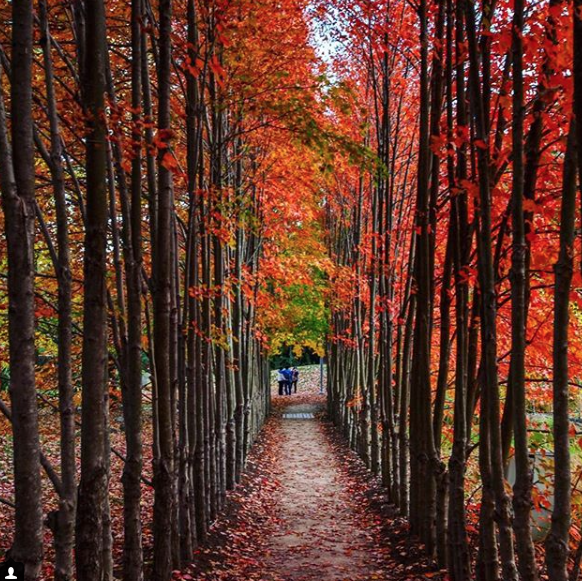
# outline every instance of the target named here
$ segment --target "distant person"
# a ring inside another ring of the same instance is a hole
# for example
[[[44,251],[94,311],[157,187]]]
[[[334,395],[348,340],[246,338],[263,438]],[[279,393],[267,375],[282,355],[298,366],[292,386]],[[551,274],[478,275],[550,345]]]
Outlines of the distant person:
[[[279,396],[283,396],[286,391],[286,384],[287,380],[285,374],[283,373],[284,369],[282,368],[277,371],[278,390]]]
[[[287,395],[291,395],[292,375],[292,371],[290,368],[286,368],[282,370],[282,372],[285,378],[285,394]]]
[[[297,393],[297,389],[299,377],[299,371],[297,367],[293,367],[292,372],[292,388],[293,393]]]

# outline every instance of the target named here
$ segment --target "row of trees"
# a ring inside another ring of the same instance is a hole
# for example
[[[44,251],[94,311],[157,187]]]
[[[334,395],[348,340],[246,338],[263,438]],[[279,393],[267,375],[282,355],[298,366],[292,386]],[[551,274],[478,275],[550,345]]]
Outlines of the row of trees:
[[[570,289],[580,243],[575,237],[576,193],[582,172],[582,122],[582,26],[579,3],[472,2],[461,0],[345,3],[339,0],[323,20],[339,46],[334,64],[360,113],[347,116],[339,110],[336,119],[377,156],[377,164],[340,158],[327,191],[328,248],[335,267],[332,287],[338,299],[332,303],[332,335],[329,347],[329,412],[373,472],[380,473],[391,499],[409,519],[411,529],[454,580],[538,580],[541,574],[532,539],[531,514],[540,502],[532,483],[532,456],[527,411],[552,409],[554,505],[544,552],[548,576],[554,581],[578,578],[580,554],[569,578],[571,519],[572,382],[580,376],[579,295]],[[516,466],[512,493],[508,489],[505,471],[512,456]],[[328,20],[339,10],[348,16],[340,27]],[[358,63],[359,75],[347,75]]]
[[[275,257],[287,240],[300,239],[294,196],[303,196],[303,208],[315,212],[306,174],[312,171],[310,159],[301,167],[305,146],[287,136],[305,133],[304,111],[313,97],[313,57],[300,2],[291,2],[278,14],[270,14],[268,1],[208,2],[169,0],[132,2],[25,0],[0,3],[0,173],[4,214],[7,296],[2,308],[9,321],[9,335],[1,350],[9,351],[10,403],[0,399],[2,412],[11,421],[14,446],[14,500],[1,499],[14,513],[14,540],[9,555],[26,565],[26,580],[52,575],[58,580],[107,581],[117,567],[125,580],[138,581],[144,577],[169,581],[172,571],[188,563],[225,503],[225,493],[239,482],[250,446],[269,409],[269,373],[265,358],[266,338],[257,319],[277,310],[276,294],[289,273],[278,272]],[[55,557],[42,565],[45,546],[44,514],[53,501],[59,505],[47,517]],[[111,502],[112,479],[121,476],[123,486],[122,515],[113,513],[120,504]],[[40,442],[48,420],[49,440],[59,439],[58,454],[48,454]],[[112,474],[111,455],[122,458],[123,474]],[[295,280],[306,285],[310,273],[303,268]],[[49,479],[53,488],[43,496],[43,481]],[[58,413],[59,432],[48,414]],[[122,429],[123,441],[111,440]],[[153,513],[148,500],[153,487]],[[278,91],[283,78],[289,87]]]
[[[532,509],[548,503],[532,485],[529,410],[551,410],[554,504],[545,554],[550,579],[566,580],[572,528],[570,449],[580,452],[569,417],[573,403],[569,388],[581,375],[579,295],[570,288],[579,285],[576,193],[582,161],[582,45],[579,1],[551,0],[533,5],[517,0],[354,1],[260,0],[133,0],[126,5],[105,0],[0,2],[0,178],[5,236],[2,240],[2,314],[8,318],[8,336],[0,329],[2,360],[9,359],[10,403],[0,398],[0,410],[11,423],[14,447],[13,498],[0,498],[14,513],[13,558],[26,564],[26,580],[54,574],[57,579],[109,580],[118,565],[125,580],[170,579],[172,570],[187,563],[224,504],[226,491],[240,479],[246,455],[270,405],[265,349],[298,342],[318,351],[329,306],[329,412],[369,467],[381,476],[390,498],[410,520],[411,529],[454,580],[539,579],[531,528]],[[55,559],[43,560],[45,515]],[[512,457],[516,475],[511,495],[505,472]],[[122,480],[123,502],[110,502],[117,478]],[[319,60],[309,42],[319,49],[328,41],[329,51]]]

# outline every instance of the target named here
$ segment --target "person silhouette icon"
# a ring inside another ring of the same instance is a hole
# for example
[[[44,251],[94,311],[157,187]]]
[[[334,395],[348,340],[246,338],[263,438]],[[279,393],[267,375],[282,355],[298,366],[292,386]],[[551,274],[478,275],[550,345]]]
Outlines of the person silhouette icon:
[[[0,562],[0,581],[23,581],[24,577],[24,570],[25,568],[23,563],[16,562],[16,561],[10,558],[4,562]]]

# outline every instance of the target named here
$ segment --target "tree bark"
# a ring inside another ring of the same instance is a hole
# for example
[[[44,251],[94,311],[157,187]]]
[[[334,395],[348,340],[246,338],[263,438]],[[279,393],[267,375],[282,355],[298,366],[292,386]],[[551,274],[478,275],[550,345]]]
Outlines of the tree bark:
[[[72,302],[68,215],[62,159],[63,151],[54,84],[54,79],[46,1],[39,0],[39,16],[46,82],[47,109],[49,120],[51,149],[49,166],[54,191],[57,228],[57,255],[54,263],[58,287],[58,381],[59,403],[62,493],[60,497],[58,510],[49,514],[48,522],[53,531],[55,542],[55,581],[72,581],[74,574],[73,557],[77,485],[76,480],[75,439],[75,414],[73,398],[74,393],[73,389],[71,355],[72,349]]]
[[[573,268],[573,248],[575,232],[576,172],[577,147],[576,140],[576,121],[571,122],[565,158],[562,196],[559,256],[555,266],[553,368],[554,366],[553,391],[553,424],[555,473],[554,480],[554,507],[552,513],[550,533],[546,541],[546,562],[548,570],[548,576],[551,581],[568,581],[567,565],[569,550],[569,535],[571,516],[571,485],[569,399],[568,346],[570,291]]]
[[[8,136],[7,123],[3,100],[0,93],[0,182],[5,219],[8,266],[8,324],[10,381],[9,390],[12,409],[12,426],[14,447],[15,533],[10,555],[16,560],[25,564],[25,581],[32,581],[39,576],[43,555],[42,503],[40,469],[40,451],[35,379],[34,235],[35,213],[34,157],[32,99],[33,7],[31,0],[13,3],[12,18],[11,141]]]
[[[526,416],[525,365],[526,333],[526,282],[528,275],[526,268],[526,258],[527,248],[525,236],[525,219],[523,206],[524,186],[524,150],[523,146],[524,132],[523,42],[524,12],[524,0],[514,0],[512,61],[513,59],[513,163],[512,220],[513,244],[512,248],[511,285],[511,302],[512,332],[510,381],[512,382],[516,478],[514,489],[513,506],[515,515],[513,525],[515,534],[519,573],[523,581],[537,581],[538,576],[531,530],[532,486],[532,475],[529,456]]]
[[[415,263],[415,282],[417,295],[412,364],[411,371],[410,450],[411,474],[410,522],[412,530],[419,536],[430,556],[434,553],[436,546],[436,493],[435,468],[437,460],[432,429],[426,427],[432,425],[430,359],[430,336],[432,311],[430,270],[431,264],[429,220],[429,200],[428,196],[430,167],[429,128],[428,39],[428,21],[426,0],[421,0],[419,5],[421,65],[420,74],[420,126],[416,209],[417,247]]]
[[[158,455],[154,459],[154,488],[155,492],[153,533],[154,537],[154,558],[152,580],[157,581],[166,581],[171,577],[172,565],[172,539],[174,506],[174,436],[172,402],[172,383],[170,363],[171,319],[171,292],[172,266],[171,262],[173,198],[172,175],[163,156],[172,155],[167,147],[158,150],[158,190],[154,272],[154,327],[155,369],[157,384],[157,445]],[[158,109],[158,135],[168,142],[170,138],[170,96],[172,0],[159,0],[159,27],[160,33],[159,48],[158,87],[159,104]]]
[[[142,102],[141,65],[142,40],[141,36],[142,0],[132,0],[131,11],[131,39],[132,51],[131,70],[132,136],[133,144],[131,168],[130,200],[122,200],[124,261],[127,292],[127,342],[124,347],[125,378],[121,380],[126,444],[126,458],[122,479],[124,490],[124,519],[123,574],[125,581],[140,581],[143,577],[141,510],[142,430],[142,348],[141,339],[143,330],[141,308],[141,227],[142,155],[141,106]]]
[[[106,416],[107,412],[107,312],[106,289],[107,256],[106,245],[108,207],[107,200],[107,155],[104,94],[105,90],[105,51],[106,41],[104,5],[102,0],[85,0],[85,60],[82,64],[82,96],[87,117],[88,133],[86,141],[86,176],[87,184],[85,249],[84,260],[84,302],[82,382],[81,475],[79,487],[76,532],[76,555],[77,577],[80,581],[102,581],[105,564],[102,559],[104,518],[108,481],[109,458],[105,456],[108,440]]]
[[[483,350],[483,380],[481,413],[485,415],[488,426],[489,441],[483,440],[481,450],[485,452],[485,447],[489,446],[492,485],[495,496],[500,543],[500,553],[503,576],[506,581],[517,581],[517,572],[514,555],[508,496],[505,490],[501,446],[498,373],[497,366],[497,329],[496,325],[497,303],[491,244],[491,197],[489,173],[488,116],[488,98],[490,90],[486,76],[481,87],[474,7],[470,1],[465,1],[466,29],[469,49],[471,102],[475,126],[475,137],[483,143],[484,147],[478,147],[477,156],[479,187],[479,224],[478,265],[480,285],[482,296],[482,320],[481,331]]]

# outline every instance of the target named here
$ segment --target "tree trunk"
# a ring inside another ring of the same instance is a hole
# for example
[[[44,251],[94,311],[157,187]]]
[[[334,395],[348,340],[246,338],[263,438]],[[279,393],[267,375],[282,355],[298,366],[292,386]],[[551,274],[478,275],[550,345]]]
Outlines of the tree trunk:
[[[491,466],[492,485],[495,495],[497,518],[500,540],[500,554],[504,580],[515,581],[517,576],[513,547],[513,538],[510,521],[509,498],[505,490],[503,464],[501,454],[500,414],[499,407],[499,391],[497,367],[497,333],[496,322],[497,300],[491,248],[491,196],[489,175],[488,116],[488,103],[489,87],[486,79],[481,87],[474,7],[469,1],[465,1],[466,28],[469,49],[471,101],[475,125],[475,137],[484,143],[486,147],[478,147],[477,155],[480,205],[479,218],[478,268],[482,301],[482,320],[481,331],[483,350],[483,373],[482,406],[481,413],[486,415],[488,426],[489,442],[484,441],[483,445],[489,447]]]
[[[12,55],[11,110],[12,150],[7,131],[7,124],[3,101],[0,94],[0,182],[5,219],[8,266],[8,323],[10,382],[9,390],[12,409],[12,424],[14,448],[15,534],[10,554],[17,561],[25,564],[25,581],[33,581],[39,576],[43,555],[42,500],[40,470],[40,453],[35,378],[34,251],[35,200],[32,95],[33,9],[32,0],[23,0],[12,5]]]
[[[569,549],[569,535],[571,515],[571,468],[570,464],[568,342],[570,295],[570,291],[573,268],[573,249],[575,233],[576,173],[577,146],[576,141],[576,121],[572,121],[568,137],[568,142],[564,162],[564,171],[562,196],[559,257],[555,265],[555,288],[553,365],[554,369],[553,390],[553,424],[555,472],[554,481],[554,507],[552,512],[551,529],[546,542],[546,562],[548,570],[548,576],[551,581],[568,581],[567,564]]]
[[[76,500],[75,421],[71,359],[72,339],[72,318],[70,257],[67,207],[62,159],[62,143],[54,85],[54,77],[50,42],[46,0],[39,0],[39,16],[41,31],[41,41],[46,79],[47,109],[49,118],[51,151],[49,165],[54,192],[57,228],[57,256],[54,264],[58,285],[58,371],[62,493],[60,497],[58,510],[49,515],[48,522],[53,531],[55,542],[55,581],[72,581],[74,575],[73,558]]]
[[[85,43],[85,60],[82,64],[83,98],[89,132],[86,141],[87,210],[84,261],[84,305],[82,381],[81,474],[78,498],[76,542],[77,578],[81,581],[102,581],[104,573],[103,552],[104,523],[108,482],[109,458],[105,455],[108,441],[107,422],[107,376],[108,372],[106,278],[107,266],[107,253],[106,249],[108,206],[107,199],[107,155],[104,93],[105,89],[105,56],[106,36],[104,6],[102,0],[86,0]]]
[[[141,63],[142,40],[141,35],[142,0],[132,0],[131,15],[131,27],[132,59],[131,64],[132,86],[132,123],[133,155],[131,163],[131,200],[122,200],[123,226],[122,230],[125,264],[125,274],[127,289],[127,341],[124,347],[123,359],[126,376],[121,380],[126,446],[126,459],[122,478],[124,493],[124,518],[123,573],[125,581],[140,581],[143,576],[141,509],[142,440],[141,435],[142,416],[141,412],[142,362],[141,267],[141,201],[142,179],[141,162],[142,132],[140,128],[140,112],[142,102]]]
[[[514,528],[519,571],[522,581],[537,581],[538,577],[531,531],[532,485],[532,475],[529,457],[526,416],[525,361],[526,337],[526,282],[528,275],[526,268],[526,257],[525,220],[523,208],[524,184],[523,142],[524,132],[523,42],[524,12],[524,0],[516,0],[514,5],[512,54],[513,60],[513,172],[512,209],[512,225],[513,237],[511,279],[512,325],[511,366],[510,379],[512,383],[516,478],[513,497],[514,515]]]
[[[172,539],[174,508],[174,443],[172,382],[170,357],[171,327],[171,283],[173,274],[171,265],[173,197],[172,176],[164,157],[171,154],[169,150],[161,148],[158,153],[158,191],[154,273],[154,327],[155,369],[157,384],[157,446],[159,453],[154,459],[154,489],[155,493],[153,530],[154,542],[153,581],[166,581],[171,577],[172,565]],[[170,96],[172,0],[159,0],[159,27],[160,31],[159,50],[158,85],[159,104],[158,109],[158,135],[167,142],[170,137]]]
[[[419,5],[421,66],[420,73],[420,128],[416,216],[417,240],[415,279],[417,298],[411,376],[410,440],[411,482],[410,517],[411,527],[424,544],[429,555],[433,555],[436,547],[436,485],[435,478],[436,454],[433,433],[427,426],[432,426],[430,359],[430,336],[432,311],[430,269],[431,263],[429,221],[429,201],[428,196],[430,167],[429,130],[428,42],[428,22],[426,0],[421,0]]]

